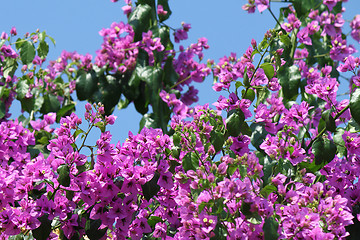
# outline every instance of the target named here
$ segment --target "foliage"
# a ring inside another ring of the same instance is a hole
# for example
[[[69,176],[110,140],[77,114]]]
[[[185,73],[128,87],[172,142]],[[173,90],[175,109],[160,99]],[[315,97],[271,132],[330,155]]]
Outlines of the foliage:
[[[123,8],[129,23],[115,23],[100,32],[104,41],[94,58],[64,51],[58,59],[43,67],[49,48],[48,40],[55,42],[46,32],[35,32],[13,41],[17,33],[15,28],[1,35],[0,50],[0,165],[0,237],[6,239],[214,239],[335,239],[356,238],[359,217],[360,103],[359,58],[353,56],[355,48],[348,44],[343,30],[342,5],[345,1],[295,0],[281,10],[274,29],[267,31],[259,44],[254,40],[240,59],[234,53],[215,62],[201,63],[204,49],[209,47],[204,37],[186,48],[175,49],[177,43],[186,39],[191,26],[185,23],[178,29],[173,29],[164,23],[172,14],[168,0],[138,0],[134,5],[128,0]],[[131,102],[142,116],[139,134],[130,134],[124,143],[111,144],[111,134],[106,128],[117,120],[112,114],[115,107],[126,108]],[[192,82],[202,82],[211,72],[214,78],[213,90],[224,91],[212,108],[208,105],[191,107],[199,99]],[[268,10],[274,17],[268,0],[250,0],[242,8],[249,12]],[[340,74],[350,75],[349,92],[345,100],[339,100]],[[75,110],[75,94],[78,101],[88,101],[84,118],[88,124],[85,130]],[[351,36],[359,42],[360,19],[357,15],[351,22]],[[11,121],[10,106],[15,99],[21,103],[22,114]],[[87,137],[94,128],[101,130],[101,137],[94,143],[88,143]]]

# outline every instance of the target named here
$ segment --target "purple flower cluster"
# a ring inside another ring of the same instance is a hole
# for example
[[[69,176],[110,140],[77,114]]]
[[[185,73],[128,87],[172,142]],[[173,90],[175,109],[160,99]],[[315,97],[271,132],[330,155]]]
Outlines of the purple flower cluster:
[[[198,83],[203,82],[206,76],[207,76],[211,73],[211,69],[207,65],[203,63],[199,63],[195,58],[197,56],[200,62],[203,58],[203,50],[209,48],[206,38],[200,38],[197,43],[191,45],[186,49],[181,45],[179,48],[179,53],[173,61],[173,65],[176,72],[179,76],[175,89],[180,91],[184,91],[184,87],[188,86],[187,90],[183,95],[182,93],[181,99],[186,105],[190,105],[198,100],[197,93],[199,91],[190,85],[193,81]],[[175,37],[176,40],[176,34]]]
[[[209,47],[204,37],[187,48],[180,46],[179,52],[168,51],[153,31],[143,32],[141,41],[134,42],[135,32],[129,24],[113,23],[110,28],[99,31],[104,41],[93,63],[91,55],[63,52],[58,60],[51,61],[47,69],[35,71],[46,59],[36,56],[31,64],[22,66],[23,78],[13,76],[1,65],[2,88],[10,90],[1,96],[6,108],[0,123],[0,239],[21,234],[27,236],[31,233],[34,237],[42,230],[42,238],[56,239],[63,235],[68,239],[87,237],[99,239],[136,239],[149,238],[174,239],[265,239],[269,237],[283,239],[344,239],[349,236],[347,227],[353,224],[355,215],[360,221],[360,214],[356,212],[360,199],[360,183],[358,177],[360,169],[360,140],[357,109],[351,108],[357,97],[343,100],[338,99],[339,82],[333,71],[352,73],[349,92],[354,93],[359,86],[359,59],[351,55],[355,51],[342,34],[343,21],[341,13],[333,14],[340,0],[324,0],[322,8],[311,10],[308,16],[300,18],[290,6],[279,31],[268,31],[260,45],[254,40],[240,59],[233,53],[207,65],[200,63],[203,58],[203,50]],[[65,83],[59,80],[64,73],[70,78],[65,90],[73,93],[78,70],[88,72],[98,68],[106,68],[114,74],[134,71],[140,50],[147,53],[149,62],[145,65],[166,67],[170,58],[174,72],[180,76],[168,92],[161,90],[158,95],[172,109],[170,137],[159,129],[143,128],[136,136],[130,132],[124,143],[112,143],[112,134],[105,128],[115,122],[116,116],[105,116],[105,108],[101,103],[85,105],[84,117],[89,127],[83,131],[83,120],[73,113],[61,118],[57,129],[51,128],[60,112],[43,114],[41,119],[29,118],[29,131],[17,120],[8,120],[8,108],[16,94],[27,100],[37,96],[39,88],[54,96],[61,102],[65,101],[60,86]],[[191,85],[193,81],[200,82],[212,71],[216,80],[213,90],[227,92],[229,97],[220,96],[212,109],[208,105],[189,107],[197,98],[197,90]],[[312,63],[308,58],[317,39],[325,36],[332,47],[325,56],[312,57],[326,58],[328,64]],[[296,40],[290,69],[285,60],[286,46],[273,50],[275,40],[288,45],[289,37]],[[268,0],[250,0],[242,9],[254,13],[256,6],[260,13],[271,7]],[[0,62],[17,61],[19,54],[8,45],[1,45]],[[174,34],[175,42],[186,39],[191,24],[184,24]],[[88,143],[88,135],[94,127],[102,132],[95,143]],[[287,81],[296,86],[296,94],[288,99],[288,91],[292,90]],[[126,0],[125,13],[129,15],[132,11],[132,1]],[[40,33],[26,36],[33,42],[41,41]],[[161,4],[154,10],[161,16],[168,14]],[[358,27],[356,17],[350,24],[356,36]],[[254,64],[255,54],[261,54],[260,63]],[[2,33],[0,39],[8,39],[7,33]],[[226,120],[222,115],[222,110],[228,114]],[[10,35],[16,35],[16,29],[12,29]]]
[[[0,231],[0,238],[5,238],[7,236],[19,234],[22,230],[29,230],[37,228],[41,223],[37,218],[37,214],[35,209],[36,205],[34,198],[27,199],[28,195],[33,195],[36,191],[40,191],[44,186],[43,179],[52,179],[53,177],[48,168],[42,155],[40,155],[32,160],[29,152],[26,151],[28,147],[35,144],[34,134],[27,129],[21,126],[18,121],[5,121],[0,124],[0,130],[1,134],[0,141],[0,162],[1,166],[0,171]]]
[[[242,6],[242,9],[248,12],[249,13],[254,13],[257,6],[259,12],[261,13],[262,12],[269,8],[269,0],[248,0],[248,3]]]
[[[314,183],[315,175],[308,173],[303,176],[303,182],[295,182],[291,181],[285,184],[287,177],[279,173],[272,181],[274,185],[278,188],[279,193],[279,197],[283,199],[281,204],[276,204],[275,211],[280,218],[279,223],[279,227],[283,229],[280,234],[280,239],[302,239],[307,238],[314,239],[318,238],[323,239],[335,239],[333,238],[344,239],[348,234],[346,231],[345,226],[353,223],[353,217],[347,204],[347,199],[335,194],[331,191],[327,191],[324,184],[319,182]]]
[[[134,42],[134,32],[131,26],[122,22],[118,23],[113,23],[110,28],[106,29],[102,29],[99,33],[103,38],[103,42],[101,46],[101,49],[97,51],[97,55],[95,59],[95,63],[100,67],[107,65],[115,72],[119,71],[119,72],[123,73],[128,70],[132,70],[135,66],[137,56],[138,52],[138,43]]]
[[[350,84],[350,89],[352,89],[352,84],[355,84],[356,86],[360,86],[360,73],[358,69],[359,67],[359,58],[357,57],[353,57],[351,54],[350,56],[346,58],[344,64],[340,64],[337,69],[340,72],[352,72],[353,74],[351,78]]]
[[[351,37],[352,35],[353,39],[359,42],[360,40],[360,31],[359,33],[360,27],[360,15],[356,15],[352,21],[351,20],[350,26],[352,30],[351,33]]]
[[[252,43],[253,47],[249,47],[246,52],[241,58],[242,59],[237,59],[236,54],[232,53],[229,57],[224,56],[220,61],[214,68],[213,73],[215,77],[218,81],[214,84],[213,88],[215,91],[228,90],[232,82],[234,82],[239,78],[246,78],[250,79],[250,86],[267,86],[270,90],[275,91],[279,90],[281,87],[276,77],[268,78],[265,73],[264,69],[260,68],[256,68],[253,64],[254,59],[253,56],[255,54],[254,49],[258,52],[255,40],[253,40]],[[275,55],[281,56],[282,51],[277,51]],[[274,61],[270,66],[275,68],[276,63]]]
[[[85,235],[86,221],[101,220],[99,230],[103,229],[115,239],[139,239],[145,234],[152,232],[154,237],[174,239],[210,239],[219,223],[227,231],[229,239],[249,237],[254,238],[262,238],[264,221],[276,214],[278,217],[280,237],[287,238],[318,234],[329,237],[346,237],[345,226],[352,223],[352,216],[346,199],[333,190],[320,183],[314,183],[315,175],[305,174],[301,182],[287,181],[284,175],[278,174],[272,181],[279,193],[264,194],[261,190],[262,178],[264,174],[258,157],[249,150],[250,138],[244,135],[233,137],[224,149],[231,155],[225,155],[215,162],[211,160],[216,155],[210,142],[212,130],[225,126],[217,112],[205,106],[189,110],[192,121],[181,120],[173,121],[172,125],[179,139],[167,137],[158,129],[144,129],[137,135],[129,134],[129,138],[122,144],[111,144],[111,134],[107,131],[103,131],[89,157],[80,153],[86,144],[77,142],[78,137],[85,133],[78,128],[82,121],[75,114],[61,119],[60,125],[54,132],[56,136],[47,147],[50,153],[46,159],[42,153],[33,158],[26,152],[27,148],[35,143],[34,134],[15,122],[4,122],[0,124],[2,157],[1,180],[1,205],[2,209],[0,213],[2,238],[38,228],[42,220],[57,221],[61,230],[68,239],[76,234]],[[283,155],[285,159],[292,159],[299,148],[295,140],[287,142],[269,136],[269,141],[275,140],[271,144],[263,143],[265,152],[274,150],[273,156]],[[111,124],[115,121],[112,116],[102,118],[103,106],[95,106],[95,112],[91,105],[87,103],[85,117],[91,126],[102,127],[98,123]],[[358,135],[349,134],[344,137],[351,155],[358,154]],[[290,112],[294,112],[291,118],[302,115],[308,110],[306,105],[293,108]],[[159,188],[154,195],[147,196],[146,187],[150,183]],[[189,169],[184,165],[189,159],[196,159],[197,165],[195,170]],[[214,212],[218,211],[228,216],[225,220]],[[170,229],[178,229],[172,237],[168,236]],[[298,123],[306,123],[305,119],[299,119]],[[89,164],[90,168],[84,171],[83,167]],[[56,234],[52,232],[49,237],[56,238]],[[179,157],[169,152],[179,152]],[[150,219],[157,221],[150,225]]]

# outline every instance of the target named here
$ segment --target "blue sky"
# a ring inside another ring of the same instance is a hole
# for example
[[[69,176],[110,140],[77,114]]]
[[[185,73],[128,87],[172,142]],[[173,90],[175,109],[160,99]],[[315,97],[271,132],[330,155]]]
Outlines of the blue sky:
[[[62,50],[76,51],[82,54],[90,53],[95,56],[95,51],[100,48],[102,40],[98,33],[100,29],[109,27],[112,22],[127,21],[121,9],[124,4],[121,0],[117,3],[113,3],[109,0],[64,0],[60,1],[38,0],[33,1],[23,0],[15,1],[2,1],[2,20],[0,24],[0,32],[4,31],[9,32],[12,26],[16,27],[20,35],[40,29],[45,31],[56,40],[56,46],[50,48],[48,60],[56,59],[60,54]],[[201,37],[206,37],[210,46],[204,53],[204,60],[211,59],[217,60],[223,56],[235,51],[240,57],[250,44],[252,37],[259,42],[267,30],[275,26],[275,22],[268,11],[252,14],[248,14],[240,8],[248,1],[242,0],[228,0],[224,1],[204,0],[170,0],[169,3],[173,13],[171,17],[165,22],[171,27],[176,28],[180,27],[182,22],[190,23],[192,27],[189,33],[189,39],[181,44],[185,46],[196,41]],[[118,117],[114,126],[110,129],[113,135],[113,142],[124,141],[128,134],[128,131],[137,132],[141,115],[135,111],[132,104],[127,109],[114,112]],[[213,78],[209,77],[201,84],[197,86],[200,91],[200,104],[216,102],[218,95],[211,88]],[[350,21],[355,14],[360,12],[360,0],[351,0],[343,5],[348,9],[344,18]],[[281,3],[274,2],[271,7],[277,17],[279,7],[285,7],[289,3]],[[77,107],[77,112],[81,118],[85,102],[78,102]],[[349,22],[345,23],[348,29]],[[358,44],[354,43],[357,49]]]

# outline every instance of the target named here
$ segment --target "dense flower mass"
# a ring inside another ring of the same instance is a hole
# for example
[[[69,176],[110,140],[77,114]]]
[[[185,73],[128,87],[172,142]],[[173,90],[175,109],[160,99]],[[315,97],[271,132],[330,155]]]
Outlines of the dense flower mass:
[[[172,45],[187,39],[192,25],[183,22],[178,30],[164,24],[171,13],[168,1],[148,2],[126,0],[123,10],[129,21],[116,23],[100,31],[103,42],[94,59],[90,54],[63,51],[59,58],[43,69],[49,47],[45,39],[53,40],[43,32],[37,31],[11,43],[11,37],[18,35],[16,27],[0,35],[0,239],[262,239],[344,239],[355,236],[360,219],[360,183],[358,177],[360,169],[360,83],[359,58],[353,55],[356,51],[354,46],[349,45],[344,32],[344,0],[322,0],[317,6],[303,5],[297,0],[281,10],[276,28],[266,32],[262,41],[253,40],[242,56],[232,53],[219,59],[201,63],[208,45],[205,37],[187,47]],[[138,134],[129,133],[128,138],[121,143],[115,140],[107,127],[115,123],[114,107],[124,108],[132,102],[139,113],[144,114]],[[200,83],[212,73],[214,78],[213,90],[223,93],[213,105],[193,106],[198,99],[193,82]],[[243,9],[250,13],[272,11],[269,0],[248,0]],[[79,100],[86,100],[84,119],[75,113],[74,93]],[[22,114],[15,120],[10,119],[10,108],[14,100],[19,100]],[[357,15],[350,23],[352,37],[359,42],[359,20]],[[347,74],[349,92],[343,94],[343,82],[339,75]],[[89,137],[94,128],[101,134],[92,143]]]
[[[103,38],[103,43],[100,50],[97,51],[97,55],[95,61],[98,66],[101,67],[108,64],[110,68],[114,71],[124,72],[129,69],[132,70],[136,62],[138,51],[138,43],[134,42],[134,32],[131,26],[122,22],[118,23],[113,23],[109,29],[102,29],[99,33]]]

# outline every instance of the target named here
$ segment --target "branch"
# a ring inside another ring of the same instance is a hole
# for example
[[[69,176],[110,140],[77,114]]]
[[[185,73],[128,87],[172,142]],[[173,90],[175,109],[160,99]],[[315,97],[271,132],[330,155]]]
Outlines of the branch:
[[[326,129],[325,127],[319,134],[318,132],[318,135],[313,139],[312,139],[306,149],[306,152],[308,152],[308,151],[312,145],[315,141],[315,140],[319,138],[325,133]],[[350,105],[348,103],[348,105],[335,115],[334,120],[338,119],[345,111],[349,109]]]

